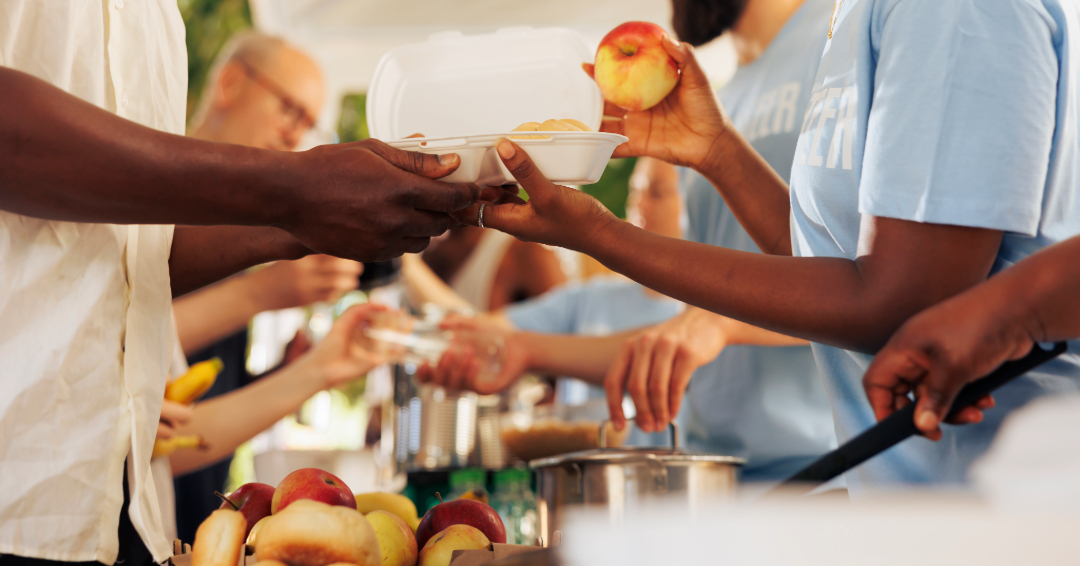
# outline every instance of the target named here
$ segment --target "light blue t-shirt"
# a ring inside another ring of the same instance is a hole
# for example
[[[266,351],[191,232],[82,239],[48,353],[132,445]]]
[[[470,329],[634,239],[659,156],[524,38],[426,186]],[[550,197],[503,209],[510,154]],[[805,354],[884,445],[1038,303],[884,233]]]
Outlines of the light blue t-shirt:
[[[671,298],[650,293],[641,285],[621,277],[602,277],[593,278],[583,283],[566,285],[534,299],[509,306],[503,311],[516,328],[531,332],[550,334],[565,334],[589,336],[604,336],[660,323],[673,317],[683,309],[683,304]],[[560,402],[573,405],[606,398],[603,388],[573,378],[562,378],[560,382]],[[665,445],[670,441],[664,433],[647,434],[634,426],[625,443],[631,446]]]
[[[856,259],[861,214],[1006,231],[992,272],[1000,271],[1036,251],[1080,232],[1080,125],[1076,119],[1080,110],[1080,8],[1075,0],[845,0],[839,3],[832,39],[825,46],[808,111],[804,115],[791,178],[793,240],[796,255]],[[997,408],[987,412],[983,424],[945,428],[945,437],[936,444],[922,438],[911,439],[857,468],[846,478],[853,495],[871,486],[892,483],[956,484],[964,480],[970,464],[984,453],[1007,413],[1039,396],[1077,390],[1080,383],[1080,343],[1071,343],[1071,352],[997,391]],[[838,435],[842,443],[876,423],[860,382],[872,356],[815,344],[815,354],[833,403]]]
[[[726,348],[714,361],[696,370],[686,396],[689,412],[685,417],[688,445],[697,450],[747,457],[744,479],[748,481],[782,480],[837,445],[831,409],[810,347],[772,347],[734,346]],[[807,0],[793,15],[763,53],[752,64],[741,66],[728,84],[718,94],[734,125],[763,157],[784,179],[788,178],[804,111],[808,102],[829,23],[833,0]],[[696,172],[685,170],[682,177],[689,223],[687,236],[688,240],[750,252],[760,252],[711,183]]]
[[[718,358],[695,371],[679,419],[684,424],[687,443],[693,449],[748,458],[743,477],[745,481],[771,481],[783,479],[835,446],[835,434],[828,400],[809,347],[776,348],[735,346],[725,349]],[[788,178],[804,110],[809,99],[829,22],[833,0],[806,0],[756,61],[742,67],[718,94],[734,124],[782,177]],[[546,332],[578,332],[571,322],[591,321],[588,334],[595,334],[596,324],[609,329],[605,334],[646,325],[651,323],[618,324],[635,315],[641,291],[636,284],[607,297],[614,290],[605,283],[590,291],[591,282],[575,290],[567,289],[565,298],[556,290],[544,298],[506,309],[511,320],[520,328]],[[681,186],[685,191],[689,226],[687,238],[702,243],[755,252],[759,251],[712,185],[697,173],[684,172]]]

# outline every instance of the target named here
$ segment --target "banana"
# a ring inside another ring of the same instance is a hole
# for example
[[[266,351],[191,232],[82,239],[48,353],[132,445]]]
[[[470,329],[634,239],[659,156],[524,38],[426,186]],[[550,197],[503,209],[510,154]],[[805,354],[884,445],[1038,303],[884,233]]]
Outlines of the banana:
[[[376,510],[385,511],[401,517],[415,532],[420,522],[415,504],[408,498],[399,494],[380,492],[355,494],[356,507],[359,512],[366,514]]]
[[[179,449],[192,448],[205,449],[208,447],[203,440],[201,436],[195,435],[188,435],[186,436],[175,436],[167,440],[159,439],[155,440],[152,453],[152,457],[167,456]]]
[[[189,404],[194,402],[205,393],[212,386],[223,366],[219,357],[196,364],[190,367],[186,374],[166,385],[165,398],[178,403]]]

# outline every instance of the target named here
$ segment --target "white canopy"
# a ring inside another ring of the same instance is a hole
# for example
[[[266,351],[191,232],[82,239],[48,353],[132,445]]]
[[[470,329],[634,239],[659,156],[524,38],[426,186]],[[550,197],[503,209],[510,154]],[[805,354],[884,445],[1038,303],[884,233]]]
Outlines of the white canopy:
[[[635,20],[650,21],[670,29],[671,9],[670,0],[277,0],[249,0],[256,28],[282,37],[309,52],[323,66],[327,82],[327,109],[320,120],[320,127],[330,129],[337,123],[341,97],[347,94],[366,92],[376,65],[383,53],[399,45],[424,41],[433,33],[454,30],[467,34],[487,33],[510,27],[564,27],[578,30],[593,47],[606,33],[621,23]],[[698,55],[715,85],[725,83],[734,71],[735,61],[730,42],[723,38],[699,50]]]

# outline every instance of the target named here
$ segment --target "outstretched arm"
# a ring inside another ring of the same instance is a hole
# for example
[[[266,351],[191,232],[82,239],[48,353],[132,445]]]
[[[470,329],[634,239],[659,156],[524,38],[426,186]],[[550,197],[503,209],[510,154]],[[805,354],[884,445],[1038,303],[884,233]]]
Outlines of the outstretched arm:
[[[296,261],[280,261],[268,266],[232,277],[210,287],[174,300],[173,307],[179,339],[185,354],[190,354],[246,326],[250,319],[261,312],[302,306],[321,301],[333,302],[345,293],[356,288],[362,264],[325,255],[312,255]]]
[[[1026,355],[1034,343],[1080,338],[1080,237],[1075,237],[1037,253],[962,294],[926,310],[906,322],[876,357],[864,377],[864,388],[879,420],[910,403],[909,394],[913,392],[918,399],[915,422],[926,436],[940,438],[940,424],[960,389],[968,383],[986,375],[1003,362]]]
[[[630,112],[608,103],[605,108],[604,131],[626,135],[631,140],[616,149],[614,157],[646,156],[693,168],[712,182],[736,217],[764,253],[791,256],[791,243],[789,219],[790,204],[787,184],[749,144],[733,126],[719,102],[705,74],[693,56],[693,48],[687,43],[678,44],[665,36],[664,48],[680,67],[680,79],[675,89],[661,103],[645,111]],[[585,64],[585,71],[592,77],[592,65]]]
[[[448,214],[482,197],[477,186],[443,183],[432,180],[450,174],[460,162],[456,155],[434,156],[396,150],[376,140],[320,147],[300,153],[270,151],[191,139],[154,130],[113,115],[25,73],[0,67],[0,107],[19,110],[0,114],[0,209],[42,219],[119,224],[175,224],[197,226],[233,226],[180,232],[175,242],[172,273],[180,294],[255,263],[301,256],[312,250],[362,261],[384,259],[424,248],[430,237],[443,233],[453,222]],[[495,201],[501,191],[491,190],[488,198]]]
[[[569,188],[556,186],[542,176],[522,149],[509,140],[500,140],[496,150],[530,196],[529,203],[488,207],[484,224],[524,239],[578,250],[650,288],[686,303],[775,332],[862,352],[875,352],[910,315],[985,280],[991,268],[1003,234],[999,231],[864,216],[857,259],[819,257],[801,258],[750,253],[657,236],[617,219],[592,197]],[[463,218],[476,217],[475,207],[460,213]]]
[[[506,359],[501,373],[493,381],[483,381],[471,355],[446,352],[435,367],[423,366],[418,374],[419,379],[454,388],[464,388],[487,394],[504,390],[526,372],[575,377],[609,389],[609,398],[621,403],[624,385],[620,384],[617,392],[610,388],[612,366],[629,350],[644,342],[666,342],[671,328],[675,325],[682,327],[686,318],[692,318],[711,332],[710,336],[697,340],[689,340],[679,345],[680,353],[689,372],[710,361],[727,345],[751,345],[774,346],[803,345],[803,341],[769,332],[740,322],[695,310],[663,323],[600,337],[508,331],[498,324],[482,319],[455,319],[445,324],[447,328],[481,329],[502,335],[506,345]],[[622,418],[621,408],[618,413],[612,412],[613,418]]]
[[[181,475],[213,463],[230,454],[240,445],[296,410],[315,393],[360,377],[383,361],[379,356],[360,347],[354,338],[373,313],[386,308],[370,303],[353,307],[340,316],[325,339],[292,364],[243,388],[195,405],[189,422],[176,427],[175,434],[201,436],[209,448],[203,451],[181,450],[173,453],[170,460],[175,475]]]

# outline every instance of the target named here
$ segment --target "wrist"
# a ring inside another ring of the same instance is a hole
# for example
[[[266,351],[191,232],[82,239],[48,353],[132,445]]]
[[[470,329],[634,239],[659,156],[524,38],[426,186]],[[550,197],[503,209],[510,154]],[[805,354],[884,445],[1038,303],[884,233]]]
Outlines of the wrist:
[[[306,399],[319,392],[328,389],[332,384],[332,376],[325,363],[318,359],[317,350],[313,349],[303,354],[280,370],[283,373],[287,373],[287,378],[291,384],[291,388],[295,391],[298,397]]]
[[[606,263],[611,252],[625,246],[627,231],[632,231],[638,229],[631,224],[616,217],[610,213],[607,218],[599,223],[595,229],[583,239],[581,246],[576,250],[601,262]]]
[[[736,129],[724,126],[715,135],[708,139],[702,139],[698,146],[706,148],[687,164],[695,171],[710,179],[717,178],[717,174],[721,171],[724,163],[730,163],[731,159],[727,157],[733,147],[746,143]]]
[[[260,225],[275,227],[287,231],[301,223],[300,212],[304,209],[297,188],[306,186],[310,183],[303,178],[303,172],[308,170],[307,162],[311,157],[305,152],[283,152],[260,150],[259,158],[255,160],[251,173],[252,181],[246,185],[254,188],[259,200],[253,210]],[[307,254],[296,251],[298,258]]]

